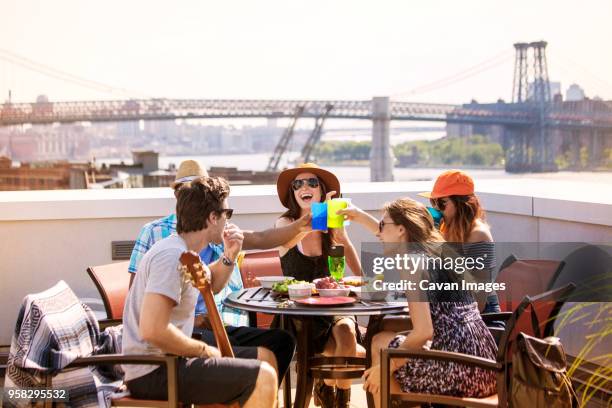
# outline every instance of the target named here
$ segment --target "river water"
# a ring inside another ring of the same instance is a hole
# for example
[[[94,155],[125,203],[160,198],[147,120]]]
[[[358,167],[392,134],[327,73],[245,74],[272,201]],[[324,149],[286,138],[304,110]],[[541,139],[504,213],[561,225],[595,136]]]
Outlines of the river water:
[[[194,156],[160,156],[159,163],[161,169],[166,169],[171,164],[178,166],[182,160],[195,159],[204,166],[208,168],[212,166],[235,167],[241,170],[265,170],[269,160],[270,155],[265,153],[255,154],[218,155]],[[469,173],[476,179],[495,178],[521,179],[525,178],[546,179],[603,183],[612,185],[612,172],[569,172],[516,174],[507,173],[502,169],[468,169]],[[448,168],[394,168],[394,179],[398,181],[431,180]],[[323,166],[329,170],[335,173],[341,182],[360,182],[369,181],[370,177],[369,167],[363,166]],[[298,156],[300,152],[291,152],[284,155],[279,167],[291,166],[291,162]],[[119,163],[121,159],[96,159],[97,164],[106,163]],[[124,160],[127,165],[132,160]]]

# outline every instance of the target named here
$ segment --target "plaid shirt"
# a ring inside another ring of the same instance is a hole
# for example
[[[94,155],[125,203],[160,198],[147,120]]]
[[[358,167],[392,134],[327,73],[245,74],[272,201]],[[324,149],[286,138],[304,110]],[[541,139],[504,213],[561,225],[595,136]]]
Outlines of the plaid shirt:
[[[176,215],[174,214],[155,220],[144,225],[137,239],[131,255],[128,271],[132,273],[136,272],[143,256],[153,245],[156,242],[167,237],[176,232]],[[225,324],[237,327],[249,325],[248,313],[244,311],[239,310],[225,306],[222,302],[230,293],[244,289],[239,269],[236,264],[228,283],[219,293],[215,295],[215,301]],[[205,264],[209,264],[220,258],[223,254],[224,249],[223,244],[218,245],[210,244],[200,254],[202,260]],[[196,307],[195,315],[207,313],[203,298],[199,295]]]

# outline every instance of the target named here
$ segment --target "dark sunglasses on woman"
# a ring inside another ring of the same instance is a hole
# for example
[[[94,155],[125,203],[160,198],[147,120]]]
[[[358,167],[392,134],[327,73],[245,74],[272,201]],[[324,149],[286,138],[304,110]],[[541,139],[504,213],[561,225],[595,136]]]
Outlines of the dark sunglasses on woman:
[[[448,198],[438,198],[434,199],[430,199],[430,203],[432,207],[440,211],[444,211],[445,209]]]
[[[291,185],[293,190],[298,191],[306,182],[310,188],[315,188],[319,187],[319,182],[318,178],[314,177],[306,179],[296,179],[292,181]]]
[[[379,233],[382,233],[383,230],[385,225],[388,224],[394,224],[394,222],[385,222],[384,220],[380,220],[379,224],[378,225]]]

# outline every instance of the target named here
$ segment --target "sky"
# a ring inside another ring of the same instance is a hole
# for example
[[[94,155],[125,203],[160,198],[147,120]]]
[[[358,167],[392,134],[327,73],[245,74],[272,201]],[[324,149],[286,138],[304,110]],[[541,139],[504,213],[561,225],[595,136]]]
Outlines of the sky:
[[[511,101],[515,42],[546,40],[550,79],[561,82],[563,91],[572,83],[580,84],[588,95],[612,99],[612,55],[609,51],[609,42],[612,37],[612,1],[521,0],[505,1],[486,0],[370,1],[319,0],[299,1],[232,1],[178,0],[174,2],[127,0],[86,1],[80,0],[0,0],[0,101],[6,100],[10,88],[13,101],[32,101],[41,93],[53,100],[125,99],[131,97],[206,98],[347,99],[370,99],[374,96],[389,96],[395,100],[443,103],[492,102],[500,98]],[[15,58],[24,58],[44,67],[96,82],[85,87],[36,73],[17,64]]]

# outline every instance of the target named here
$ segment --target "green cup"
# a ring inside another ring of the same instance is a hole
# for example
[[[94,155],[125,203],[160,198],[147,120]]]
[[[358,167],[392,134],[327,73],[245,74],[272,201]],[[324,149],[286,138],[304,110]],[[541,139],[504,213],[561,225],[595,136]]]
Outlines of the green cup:
[[[341,198],[336,199],[332,199],[327,202],[328,206],[327,213],[327,224],[328,228],[342,228],[344,224],[344,216],[335,214],[337,211],[348,207],[348,200]]]

